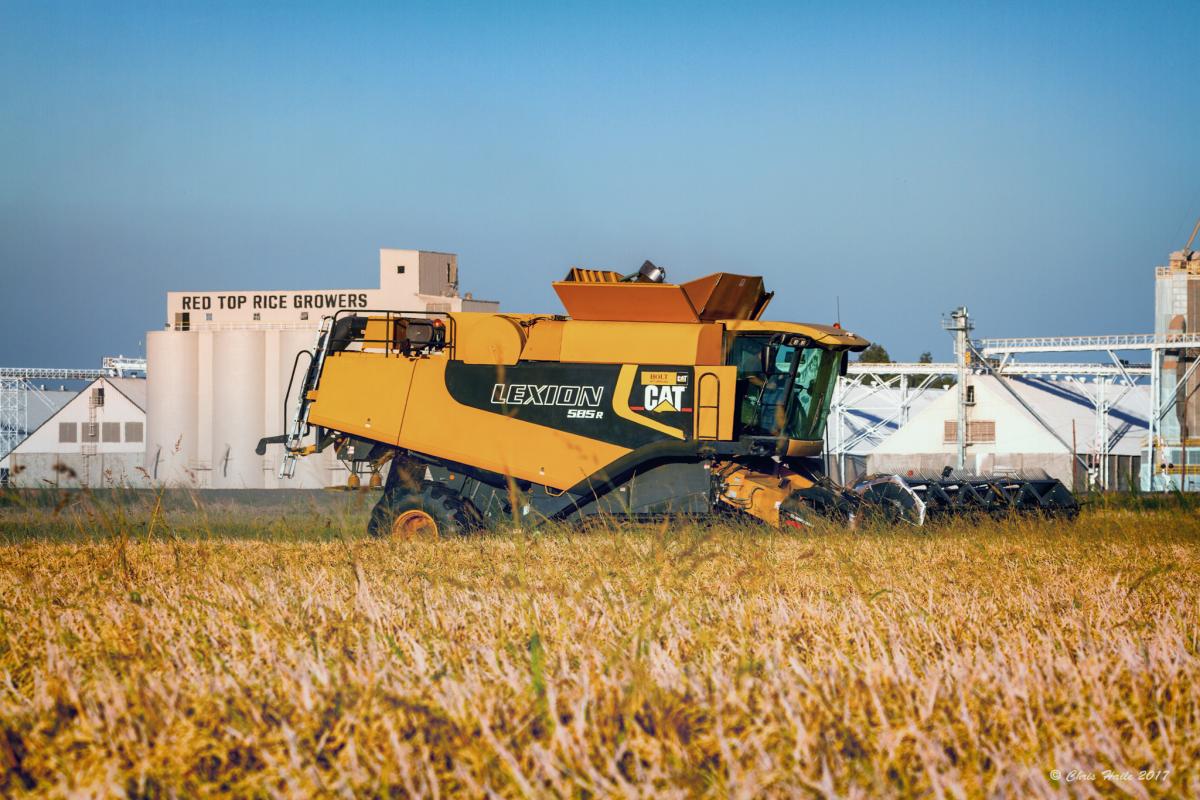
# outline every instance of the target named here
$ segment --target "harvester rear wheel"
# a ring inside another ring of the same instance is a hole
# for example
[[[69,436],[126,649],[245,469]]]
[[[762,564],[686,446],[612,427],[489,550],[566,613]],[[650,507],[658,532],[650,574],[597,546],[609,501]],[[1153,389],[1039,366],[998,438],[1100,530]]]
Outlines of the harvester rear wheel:
[[[482,516],[472,503],[436,481],[423,481],[419,494],[401,485],[389,487],[374,508],[368,526],[368,531],[372,536],[381,537],[393,535],[404,538],[413,538],[466,535],[485,527]]]
[[[409,509],[395,517],[391,529],[391,536],[407,539],[424,538],[436,538],[440,532],[435,519],[425,511],[417,509]]]

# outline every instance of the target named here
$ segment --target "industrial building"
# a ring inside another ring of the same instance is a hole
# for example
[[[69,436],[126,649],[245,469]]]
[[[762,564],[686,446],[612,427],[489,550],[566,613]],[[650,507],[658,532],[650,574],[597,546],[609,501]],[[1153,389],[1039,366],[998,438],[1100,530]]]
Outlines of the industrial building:
[[[1186,246],[1155,271],[1155,332],[1151,334],[1035,337],[973,340],[966,308],[957,309],[943,325],[956,336],[954,364],[853,365],[847,385],[867,375],[881,381],[881,372],[896,373],[888,380],[909,381],[911,375],[927,381],[934,376],[953,377],[957,386],[873,448],[867,459],[868,471],[939,471],[946,466],[973,471],[1043,470],[1074,486],[1108,490],[1135,488],[1150,491],[1200,491],[1200,435],[1200,396],[1200,252],[1190,249],[1200,230],[1199,221]],[[890,426],[875,424],[859,434],[843,434],[851,407],[834,401],[830,425],[837,434],[827,439],[828,461],[844,473],[848,460],[855,469],[862,455],[853,450]],[[1018,360],[1026,355],[1050,356],[1056,360],[1029,364]],[[1100,363],[1069,361],[1087,354],[1100,355]],[[906,401],[901,401],[889,420],[898,419]],[[1149,358],[1140,364],[1128,359]]]
[[[1097,415],[1092,400],[1075,381],[1028,377],[1001,378],[987,374],[971,374],[966,380],[964,393],[967,407],[965,436],[966,470],[980,474],[1035,473],[1042,471],[1077,489],[1084,489],[1092,475],[1109,475],[1107,488],[1125,490],[1135,486],[1140,469],[1141,452],[1148,430],[1149,386],[1136,386],[1106,411],[1107,469],[1101,471],[1097,462]],[[957,390],[939,392],[932,401],[867,456],[868,472],[921,472],[938,475],[946,466],[955,466],[958,438]]]
[[[135,487],[149,485],[143,470],[146,418],[146,382],[143,378],[96,378],[65,404],[47,417],[0,462],[10,485],[24,488]]]
[[[1180,347],[1162,351],[1155,388],[1159,406],[1165,410],[1146,455],[1150,462],[1145,482],[1148,489],[1153,481],[1155,488],[1170,486],[1186,490],[1200,490],[1200,453],[1189,449],[1200,446],[1200,399],[1195,396],[1200,383],[1200,373],[1196,369],[1200,350]],[[1167,265],[1156,268],[1155,291],[1155,334],[1166,339],[1182,340],[1197,333],[1200,323],[1200,252],[1192,250],[1188,247],[1171,254]]]
[[[281,454],[275,449],[260,457],[254,451],[260,437],[284,432],[289,404],[285,396],[299,352],[314,348],[322,318],[343,310],[401,310],[417,312],[496,311],[499,304],[459,294],[457,257],[453,254],[382,248],[379,258],[379,287],[370,289],[168,292],[164,329],[147,334],[147,429],[144,453],[146,473],[154,484],[203,488],[319,488],[344,484],[349,474],[331,450],[305,461],[292,479],[284,481],[276,476]]]

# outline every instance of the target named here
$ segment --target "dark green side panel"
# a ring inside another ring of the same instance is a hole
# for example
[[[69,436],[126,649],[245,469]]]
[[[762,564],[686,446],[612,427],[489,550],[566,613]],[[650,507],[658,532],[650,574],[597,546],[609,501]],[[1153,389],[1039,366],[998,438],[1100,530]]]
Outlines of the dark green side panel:
[[[510,366],[475,365],[452,361],[446,367],[446,389],[457,402],[471,407],[632,449],[671,437],[652,428],[618,416],[613,409],[613,399],[622,365],[520,363]],[[680,430],[690,439],[692,430],[692,383],[690,369],[668,366],[641,366],[625,401],[632,411]]]

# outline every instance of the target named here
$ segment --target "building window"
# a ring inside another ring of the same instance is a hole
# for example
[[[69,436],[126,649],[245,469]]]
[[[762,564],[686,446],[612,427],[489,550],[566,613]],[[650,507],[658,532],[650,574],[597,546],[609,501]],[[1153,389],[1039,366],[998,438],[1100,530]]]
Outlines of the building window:
[[[77,423],[71,422],[63,422],[59,424],[59,443],[73,443],[78,441],[78,427]]]
[[[975,386],[971,385],[967,385],[965,393],[965,405],[975,405]]]
[[[99,436],[99,425],[96,423],[81,423],[81,441],[85,443],[97,443]]]
[[[305,311],[301,312],[300,319],[303,320],[308,320],[309,318],[309,312]]]
[[[261,319],[261,313],[257,312],[256,311],[253,315],[253,320],[256,321],[260,321]]]
[[[397,265],[396,270],[397,274],[404,274],[405,272],[405,266],[403,265]]]
[[[211,312],[205,314],[205,320],[209,322],[213,321],[213,316]]]
[[[119,443],[121,440],[121,424],[117,422],[103,422],[101,426],[102,441],[108,443],[114,442]]]
[[[140,443],[143,441],[144,431],[143,422],[125,422],[125,441],[128,443]]]
[[[973,443],[993,443],[996,441],[995,428],[995,421],[989,420],[973,420],[968,423],[968,438]]]
[[[446,270],[446,279],[447,283],[453,283],[452,274],[452,270],[451,263],[447,261]]]
[[[996,441],[995,420],[972,420],[967,422],[966,439],[966,444],[981,444],[992,443]],[[957,440],[957,420],[944,420],[943,444],[955,444]]]
[[[178,331],[186,331],[190,330],[190,312],[177,312],[175,315],[174,328]]]
[[[100,407],[104,406],[105,395],[103,387],[92,388],[90,402],[92,406]]]

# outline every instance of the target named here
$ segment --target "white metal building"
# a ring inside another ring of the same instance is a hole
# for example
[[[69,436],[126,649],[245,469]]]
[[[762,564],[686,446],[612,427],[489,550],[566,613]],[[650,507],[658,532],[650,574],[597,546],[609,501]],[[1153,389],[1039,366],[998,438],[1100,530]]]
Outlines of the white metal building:
[[[931,387],[918,391],[912,389],[855,382],[843,378],[839,381],[834,400],[836,407],[829,417],[826,434],[827,472],[841,482],[849,484],[868,472],[868,456],[886,440],[931,403],[946,393],[946,389]]]
[[[298,352],[314,348],[322,318],[339,310],[496,311],[499,304],[459,295],[457,257],[453,254],[382,248],[379,263],[379,289],[285,290],[245,292],[169,292],[165,329],[147,335],[148,391],[145,467],[154,484],[203,488],[317,488],[344,484],[348,474],[331,451],[301,461],[292,480],[279,480],[276,475],[282,453],[276,445],[262,458],[254,452],[260,437],[282,433],[285,427],[285,397]],[[296,381],[300,382],[305,362],[302,357]]]
[[[1089,466],[1094,466],[1097,437],[1097,417],[1092,400],[1074,382],[1012,377],[1003,379],[1029,408],[1022,405],[994,375],[970,375],[965,385],[968,408],[966,434],[967,469],[981,473],[1003,473],[1007,471],[1043,470],[1067,484],[1081,487]],[[937,392],[933,401],[874,449],[867,458],[870,472],[904,472],[912,470],[935,474],[955,462],[957,435],[957,391]],[[1142,449],[1148,430],[1149,386],[1135,386],[1108,410],[1109,474],[1112,489],[1127,489],[1138,473]],[[1073,452],[1085,463],[1075,462]]]
[[[7,469],[10,485],[27,488],[136,487],[148,485],[143,469],[145,448],[146,402],[146,381],[142,378],[106,378],[95,379],[63,406],[43,420],[0,464],[0,469]]]

